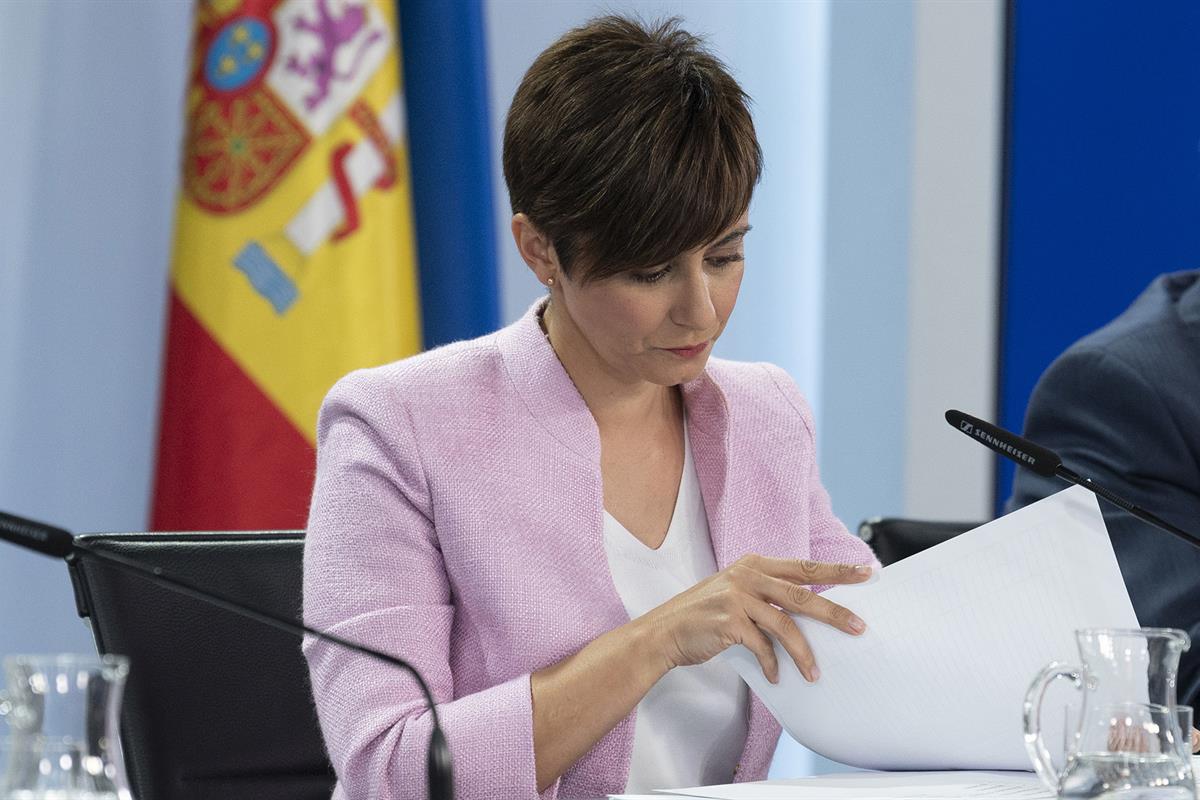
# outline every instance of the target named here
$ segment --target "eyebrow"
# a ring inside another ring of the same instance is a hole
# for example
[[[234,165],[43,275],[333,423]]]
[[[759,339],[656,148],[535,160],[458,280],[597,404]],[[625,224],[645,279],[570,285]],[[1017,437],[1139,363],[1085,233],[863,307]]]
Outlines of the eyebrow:
[[[752,225],[746,225],[736,229],[721,239],[709,245],[709,248],[716,248],[730,243],[743,237],[752,230]]]

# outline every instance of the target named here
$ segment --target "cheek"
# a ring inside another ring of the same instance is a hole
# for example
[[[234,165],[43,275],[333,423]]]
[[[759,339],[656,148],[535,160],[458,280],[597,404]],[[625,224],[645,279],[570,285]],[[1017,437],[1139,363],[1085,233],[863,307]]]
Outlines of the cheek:
[[[729,317],[736,303],[740,288],[743,272],[739,264],[738,270],[713,283],[711,287],[711,297],[715,311],[723,324]]]
[[[648,297],[631,296],[622,299],[615,304],[610,324],[615,336],[632,345],[655,333],[661,328],[666,312]]]
[[[639,349],[635,346],[646,334],[657,329],[660,321],[645,299],[632,292],[614,291],[588,305],[588,327],[598,341],[593,342],[605,349],[625,351]]]

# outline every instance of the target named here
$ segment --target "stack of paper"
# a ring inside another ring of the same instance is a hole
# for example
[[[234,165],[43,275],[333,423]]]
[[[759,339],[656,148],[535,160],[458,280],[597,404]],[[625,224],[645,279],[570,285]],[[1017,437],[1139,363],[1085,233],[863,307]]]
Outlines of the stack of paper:
[[[1036,673],[1051,660],[1078,662],[1074,630],[1087,627],[1138,627],[1095,497],[1082,488],[1074,487],[886,568],[875,583],[830,588],[824,596],[851,609],[868,623],[868,631],[858,638],[800,616],[795,619],[814,650],[822,674],[818,682],[809,685],[777,642],[781,682],[769,684],[752,654],[740,645],[723,654],[794,738],[812,750],[840,763],[881,770],[1031,770],[1023,742],[1022,709],[1025,694]]]

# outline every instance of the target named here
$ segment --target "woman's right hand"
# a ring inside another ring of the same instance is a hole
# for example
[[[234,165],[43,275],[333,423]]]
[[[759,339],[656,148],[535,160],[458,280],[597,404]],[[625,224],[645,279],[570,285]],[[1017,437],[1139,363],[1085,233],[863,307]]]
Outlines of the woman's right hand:
[[[854,636],[866,631],[866,624],[848,609],[824,598],[807,588],[812,585],[862,583],[872,575],[872,567],[748,555],[645,614],[638,622],[650,627],[667,669],[703,663],[733,645],[742,644],[756,656],[768,681],[778,683],[779,671],[776,653],[767,633],[778,639],[808,681],[814,682],[821,676],[811,649],[789,612],[824,622]]]

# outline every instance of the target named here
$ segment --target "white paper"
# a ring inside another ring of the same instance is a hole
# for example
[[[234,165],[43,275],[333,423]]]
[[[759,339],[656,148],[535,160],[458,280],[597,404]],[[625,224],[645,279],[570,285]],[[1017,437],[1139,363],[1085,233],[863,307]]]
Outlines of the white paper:
[[[1054,796],[1035,775],[1025,773],[952,771],[948,772],[883,773],[874,772],[841,774],[819,777],[672,790],[658,797],[678,797],[709,798],[713,800],[938,800],[974,798],[994,798],[998,800],[1053,800]]]
[[[856,638],[801,616],[796,620],[815,653],[822,677],[809,685],[777,642],[781,682],[767,683],[754,656],[742,646],[731,648],[723,654],[797,742],[831,759],[863,768],[890,770],[1030,770],[1023,742],[1022,707],[1025,694],[1036,673],[1051,660],[1078,663],[1074,630],[1087,627],[1138,627],[1095,497],[1082,488],[1073,487],[886,568],[876,584],[832,587],[824,596],[853,610],[867,622],[868,632]]]

